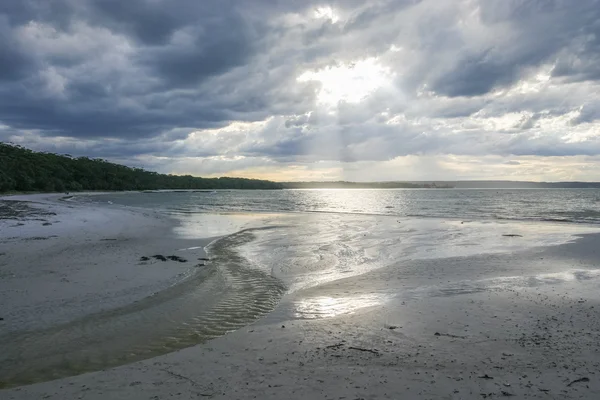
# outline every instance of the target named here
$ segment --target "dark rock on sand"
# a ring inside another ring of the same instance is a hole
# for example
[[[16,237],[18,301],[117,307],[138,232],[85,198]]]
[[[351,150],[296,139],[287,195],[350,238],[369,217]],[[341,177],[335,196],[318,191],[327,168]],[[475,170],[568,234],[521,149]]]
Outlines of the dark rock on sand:
[[[590,379],[586,377],[582,377],[584,378],[577,379],[571,382],[567,385],[569,387],[576,383],[585,382],[589,382],[590,380]]]
[[[31,237],[22,239],[22,240],[27,241],[36,241],[47,240],[49,239],[59,237],[55,235],[50,235],[52,236],[42,237]]]
[[[165,262],[169,260],[184,263],[189,261],[181,257],[175,255],[165,256],[158,254],[151,256],[151,257],[157,260]],[[140,261],[147,261],[151,258],[147,257],[142,257],[141,256]]]
[[[379,351],[375,349],[368,349],[359,347],[351,346],[347,348],[349,349],[364,352],[366,352],[374,354],[378,356],[380,355]]]
[[[167,256],[168,259],[174,261],[175,261],[179,262],[184,263],[188,261],[185,259],[175,255],[170,255],[172,256]]]
[[[504,234],[501,236],[506,237],[523,237],[522,235],[516,234]]]
[[[456,338],[463,339],[467,337],[463,336],[455,335],[445,333],[441,333],[437,332],[433,335],[436,336],[443,336],[452,338]]]

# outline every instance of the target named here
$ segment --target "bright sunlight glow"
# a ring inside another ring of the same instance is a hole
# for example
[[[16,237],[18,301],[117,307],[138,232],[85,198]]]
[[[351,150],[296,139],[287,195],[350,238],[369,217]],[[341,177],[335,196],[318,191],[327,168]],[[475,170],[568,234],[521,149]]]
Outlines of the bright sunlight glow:
[[[321,19],[328,19],[334,24],[339,21],[339,17],[332,8],[328,6],[323,6],[325,7],[317,7],[315,10],[315,17]]]
[[[318,82],[322,85],[318,95],[319,103],[330,105],[335,105],[342,101],[353,103],[360,102],[378,89],[386,85],[389,81],[392,74],[388,69],[380,65],[375,57],[351,63],[328,67],[314,71],[306,71],[296,79],[300,82]]]

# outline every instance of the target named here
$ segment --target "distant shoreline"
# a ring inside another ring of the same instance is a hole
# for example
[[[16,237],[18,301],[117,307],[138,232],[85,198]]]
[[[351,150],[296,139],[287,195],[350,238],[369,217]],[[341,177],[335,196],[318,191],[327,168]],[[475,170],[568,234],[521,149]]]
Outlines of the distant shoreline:
[[[476,180],[472,181],[392,181],[370,182],[353,182],[347,181],[325,182],[312,181],[308,182],[280,182],[284,189],[397,189],[404,188],[427,189],[556,189],[560,188],[569,189],[582,189],[586,188],[595,189],[600,189],[600,182],[541,182],[519,181],[485,181]]]

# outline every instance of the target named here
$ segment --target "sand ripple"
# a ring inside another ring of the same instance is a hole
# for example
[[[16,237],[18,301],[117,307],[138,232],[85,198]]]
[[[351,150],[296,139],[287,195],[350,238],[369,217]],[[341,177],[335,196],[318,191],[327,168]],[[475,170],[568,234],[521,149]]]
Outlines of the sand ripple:
[[[283,294],[285,289],[281,282],[264,272],[249,267],[248,262],[236,252],[236,247],[253,239],[251,229],[223,238],[212,244],[209,250],[212,260],[208,265],[199,267],[198,272],[186,280],[166,290],[124,307],[87,316],[66,324],[43,330],[16,333],[0,337],[0,387],[9,387],[65,377],[116,366],[152,357],[195,345],[237,329],[250,323],[273,309]]]

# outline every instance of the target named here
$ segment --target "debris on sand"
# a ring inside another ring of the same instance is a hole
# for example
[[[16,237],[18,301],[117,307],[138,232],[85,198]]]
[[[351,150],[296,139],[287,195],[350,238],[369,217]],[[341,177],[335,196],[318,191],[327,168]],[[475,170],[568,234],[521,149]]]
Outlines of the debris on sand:
[[[40,236],[25,238],[21,240],[28,241],[36,241],[47,240],[49,239],[59,237],[55,235],[51,235],[51,236],[44,237],[40,237]]]
[[[198,258],[199,261],[210,261],[209,258]]]
[[[24,201],[4,200],[0,200],[0,220],[6,219],[9,220],[27,220],[39,217],[55,216],[56,213],[37,208],[31,207],[29,202]]]
[[[363,352],[368,352],[379,356],[381,354],[376,350],[374,350],[357,347],[348,347],[349,349],[354,350],[355,350]]]
[[[522,235],[516,234],[504,234],[501,236],[506,237],[523,237]]]
[[[179,263],[184,263],[188,262],[188,260],[181,257],[175,255],[165,256],[164,256],[160,254],[158,254],[151,256],[151,257],[157,260],[165,262],[169,260],[172,261],[181,262]],[[145,256],[140,258],[140,261],[149,261],[150,257],[146,257]]]
[[[480,376],[477,378],[483,379],[487,379],[489,380],[493,379],[495,379],[487,374],[486,374],[482,376]]]
[[[576,383],[585,382],[589,382],[590,380],[590,379],[586,377],[582,377],[582,378],[577,379],[571,382],[567,385],[569,387]]]
[[[465,336],[461,336],[449,334],[443,333],[435,332],[434,336],[443,336],[453,338],[458,338],[463,339],[467,338]]]
[[[175,255],[170,255],[172,256],[167,256],[167,260],[168,259],[172,261],[175,261],[183,263],[187,262],[187,260],[185,259]]]

